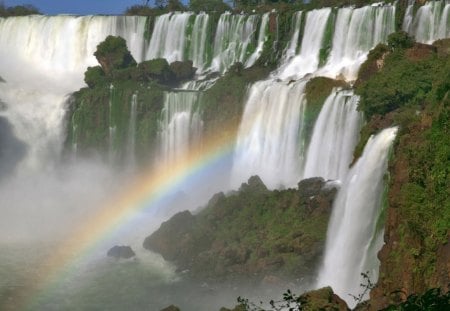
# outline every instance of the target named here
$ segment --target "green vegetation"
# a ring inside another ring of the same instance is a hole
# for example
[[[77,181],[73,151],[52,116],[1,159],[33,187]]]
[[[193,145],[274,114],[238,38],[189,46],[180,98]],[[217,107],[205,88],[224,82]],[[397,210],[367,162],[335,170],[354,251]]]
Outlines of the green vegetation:
[[[188,8],[191,10],[195,12],[201,12],[199,11],[210,12],[214,11],[221,12],[227,11],[231,10],[230,6],[224,3],[223,1],[219,0],[190,0]]]
[[[361,96],[359,108],[364,112],[368,119],[376,114],[385,114],[401,107],[410,106],[423,107],[426,102],[435,101],[432,97],[437,95],[433,87],[445,83],[442,79],[444,74],[448,72],[450,67],[450,61],[445,57],[439,57],[435,47],[420,44],[416,44],[413,49],[411,39],[403,31],[389,35],[389,50],[384,46],[379,46],[369,56],[369,62],[361,67],[362,79],[371,78],[366,81],[362,80],[357,84],[356,93]],[[374,59],[379,64],[374,71]]]
[[[6,7],[3,2],[0,1],[0,17],[19,16],[33,15],[37,14],[41,14],[37,8],[32,5],[19,5],[10,7]]]
[[[127,47],[126,41],[121,37],[112,36],[110,35],[103,41],[97,46],[97,50],[93,53],[100,64],[106,76],[110,77],[114,76],[114,71],[130,67],[134,67],[137,65],[136,62],[129,51]]]
[[[242,185],[239,191],[226,196],[222,193],[216,194],[204,209],[194,216],[188,211],[176,214],[168,221],[162,224],[160,228],[145,240],[144,247],[161,253],[166,260],[174,261],[181,270],[190,269],[192,277],[217,280],[224,279],[239,279],[243,277],[260,281],[267,276],[276,276],[289,280],[298,275],[311,276],[319,261],[324,245],[328,221],[331,209],[331,204],[337,189],[323,187],[324,181],[319,178],[301,181],[297,189],[277,190],[269,191],[258,177],[254,176],[249,179],[248,183]]]
[[[450,306],[450,291],[445,294],[441,292],[440,288],[434,288],[427,290],[424,294],[418,295],[414,294],[409,296],[406,301],[398,305],[392,305],[381,311],[422,311],[420,310],[435,311],[448,310]]]
[[[394,156],[389,167],[390,179],[388,194],[388,205],[385,230],[386,244],[379,255],[381,261],[380,276],[375,297],[384,295],[392,303],[398,304],[412,293],[424,293],[430,288],[446,288],[448,281],[441,277],[446,268],[447,259],[442,253],[449,240],[450,220],[450,176],[450,134],[449,130],[450,110],[450,40],[440,40],[433,46],[415,43],[402,31],[389,36],[388,46],[381,45],[371,52],[367,61],[360,69],[360,79],[357,83],[356,92],[361,96],[360,108],[368,118],[368,124],[362,129],[361,141],[366,141],[368,136],[383,128],[395,125],[399,126],[399,131],[394,149]],[[410,303],[409,307],[390,308],[389,310],[417,310],[421,308],[412,308]],[[400,289],[404,291],[402,297],[390,294]]]

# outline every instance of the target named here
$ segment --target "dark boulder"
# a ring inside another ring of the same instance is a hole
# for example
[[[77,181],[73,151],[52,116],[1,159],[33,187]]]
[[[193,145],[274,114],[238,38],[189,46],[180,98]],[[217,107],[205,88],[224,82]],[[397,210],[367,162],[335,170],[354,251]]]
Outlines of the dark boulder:
[[[196,67],[193,67],[193,62],[189,60],[187,61],[176,61],[171,63],[169,67],[172,72],[174,76],[175,80],[180,81],[188,80],[193,78],[196,71]]]
[[[117,245],[113,247],[107,252],[107,255],[108,257],[112,257],[118,259],[127,259],[131,258],[135,256],[135,253],[130,246],[117,246]]]
[[[162,58],[150,60],[142,62],[138,65],[138,69],[141,79],[145,81],[151,80],[155,80],[162,84],[167,84],[174,80],[174,75],[167,60]]]
[[[255,175],[255,176],[250,177],[247,183],[243,183],[238,191],[245,192],[262,193],[268,191],[267,187],[265,185],[259,176]]]
[[[146,249],[160,253],[164,258],[164,259],[173,261],[181,257],[190,256],[192,251],[191,246],[191,241],[192,239],[190,233],[195,224],[195,217],[188,211],[184,211],[176,214],[169,220],[161,224],[160,228],[144,240],[143,247]]]
[[[350,310],[344,300],[334,293],[331,287],[325,287],[320,289],[311,291],[301,295],[299,300],[302,301],[302,310],[309,311],[323,310],[326,311],[345,311]]]
[[[171,305],[165,308],[160,310],[161,311],[180,311],[180,308],[177,307],[173,305]]]

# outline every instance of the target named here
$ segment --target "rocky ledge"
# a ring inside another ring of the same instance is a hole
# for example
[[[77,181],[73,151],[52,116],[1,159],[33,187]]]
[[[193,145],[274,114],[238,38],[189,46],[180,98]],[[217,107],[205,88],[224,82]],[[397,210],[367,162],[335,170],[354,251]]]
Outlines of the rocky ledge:
[[[251,277],[261,281],[267,278],[289,280],[295,275],[311,276],[322,255],[332,203],[336,193],[336,187],[320,178],[311,178],[300,182],[297,189],[277,190],[269,191],[258,176],[253,176],[236,191],[227,195],[220,193],[213,196],[205,208],[196,214],[186,211],[180,212],[161,225],[159,229],[145,239],[144,248],[159,253],[167,260],[176,264],[180,271],[185,271],[187,275],[197,279],[232,280]]]

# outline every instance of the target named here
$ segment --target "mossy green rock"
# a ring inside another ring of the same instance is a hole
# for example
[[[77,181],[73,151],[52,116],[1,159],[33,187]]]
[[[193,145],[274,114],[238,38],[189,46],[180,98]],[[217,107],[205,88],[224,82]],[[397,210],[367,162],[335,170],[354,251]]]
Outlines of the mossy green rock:
[[[97,46],[97,50],[94,54],[101,66],[106,76],[111,76],[113,71],[113,70],[136,66],[136,62],[129,51],[126,42],[124,38],[113,36],[109,36]]]
[[[315,311],[319,310],[328,311],[345,311],[349,310],[349,309],[345,301],[335,294],[331,288],[332,287],[325,287],[320,289],[311,291],[301,295],[300,297],[302,310],[307,311]]]
[[[173,73],[170,68],[169,64],[166,59],[160,58],[142,62],[138,65],[138,69],[141,75],[144,80],[155,80],[163,84],[167,83],[174,78]]]
[[[294,277],[311,275],[318,263],[323,250],[329,216],[336,189],[326,187],[323,179],[315,178],[300,182],[302,189],[268,190],[259,177],[254,176],[237,191],[227,195],[220,193],[213,196],[206,208],[194,215],[187,211],[182,212],[175,215],[144,241],[144,247],[161,254],[164,258],[173,262],[182,270],[188,270],[191,277],[202,279],[237,279],[245,277],[261,280],[268,275],[289,279]]]

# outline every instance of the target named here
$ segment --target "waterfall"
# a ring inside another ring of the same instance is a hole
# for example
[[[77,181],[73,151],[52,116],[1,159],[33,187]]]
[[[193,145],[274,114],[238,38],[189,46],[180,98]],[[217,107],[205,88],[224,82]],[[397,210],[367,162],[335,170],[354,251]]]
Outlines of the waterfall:
[[[406,32],[410,32],[411,30],[411,26],[413,21],[414,7],[415,0],[409,0],[408,3],[408,5],[406,9],[402,25],[402,30],[404,30]]]
[[[126,160],[127,165],[128,165],[132,168],[134,168],[135,164],[135,150],[136,130],[137,108],[137,98],[138,94],[134,93],[131,98],[130,115],[128,130],[127,144],[127,148],[126,153],[127,153]]]
[[[316,71],[319,65],[319,54],[325,33],[327,23],[331,13],[331,8],[327,8],[323,9],[310,11],[306,15],[306,21],[303,39],[301,43],[300,53],[294,57],[286,64],[282,65],[277,76],[282,79],[298,78],[310,73],[312,73]]]
[[[0,114],[8,119],[13,128],[14,135],[27,145],[27,154],[20,166],[20,171],[39,170],[51,165],[60,156],[64,138],[64,120],[66,109],[66,96],[84,85],[83,74],[87,66],[94,66],[98,64],[93,54],[97,45],[109,35],[122,35],[126,40],[133,55],[137,60],[141,60],[144,47],[143,37],[146,19],[142,17],[66,16],[28,16],[18,17],[0,18],[0,74],[7,83],[0,83],[0,97],[6,107]]]
[[[304,90],[306,81],[299,81],[295,83],[288,83],[272,79],[257,82],[250,88],[237,138],[232,175],[232,184],[237,185],[252,175],[257,174],[261,177],[265,184],[272,188],[278,187],[282,185],[294,186],[301,176],[301,152],[303,147],[304,137],[302,133],[302,119],[305,109]],[[281,76],[288,70],[293,70],[301,62],[306,59],[317,64],[321,40],[321,30],[323,34],[331,10],[329,9],[309,11],[306,18],[305,34],[311,34],[304,37],[300,54],[293,59],[294,65],[287,64],[282,70]]]
[[[301,131],[301,121],[305,108],[305,101],[303,101],[305,82],[288,85],[270,80],[255,83],[250,89],[238,135],[234,160],[232,185],[238,185],[252,175],[258,174],[268,187],[275,188],[281,185],[295,185],[300,175],[299,146],[302,138]]]
[[[351,169],[341,187],[333,206],[333,210],[328,229],[326,246],[323,266],[319,273],[317,287],[329,286],[352,307],[356,304],[352,299],[348,299],[349,294],[357,296],[363,291],[360,285],[363,281],[360,274],[369,271],[371,281],[376,283],[378,276],[378,263],[372,262],[382,245],[382,240],[375,237],[376,225],[380,210],[384,185],[384,177],[387,168],[389,152],[397,132],[397,128],[389,128],[370,138],[365,147],[362,156]]]
[[[370,49],[381,42],[386,42],[389,34],[395,31],[395,6],[388,5],[379,7],[371,6],[367,6],[356,9],[350,8],[343,8],[338,11],[336,19],[331,51],[327,63],[318,73],[334,78],[339,77],[349,80],[356,80],[359,67],[365,60]]]
[[[202,72],[207,65],[209,57],[206,48],[207,42],[209,39],[208,34],[209,18],[209,14],[201,13],[196,16],[192,32],[192,37],[190,43],[189,55],[188,59],[193,61],[193,66],[197,68],[199,72]]]
[[[263,51],[265,40],[266,42],[266,35],[269,19],[270,13],[265,13],[262,17],[262,19],[260,27],[259,32],[256,49],[255,50],[248,59],[245,63],[245,66],[248,67],[252,66],[260,56]]]
[[[357,9],[351,8],[338,9],[336,17],[330,8],[310,11],[306,14],[304,34],[298,55],[283,58],[284,61],[269,80],[254,83],[249,91],[237,139],[231,183],[236,186],[253,174],[258,174],[269,187],[292,186],[303,177],[318,176],[344,179],[358,135],[361,117],[356,111],[357,99],[347,92],[333,92],[323,107],[315,126],[310,140],[305,136],[304,125],[304,113],[308,106],[304,98],[305,85],[312,77],[321,75],[354,80],[360,65],[365,59],[369,50],[378,43],[386,40],[389,33],[394,31],[395,6],[389,5],[383,6],[369,6]],[[320,56],[331,19],[335,19],[335,29],[331,37],[331,49],[329,57],[324,66],[320,68]],[[297,51],[295,29],[287,51]],[[300,26],[301,12],[296,15],[295,25]],[[338,148],[331,153],[323,153],[333,148]],[[310,147],[306,146],[306,141],[310,141]]]
[[[405,21],[403,30],[408,31],[411,35],[415,37],[416,41],[429,44],[439,39],[450,37],[450,2],[438,1],[431,1],[420,7],[413,19],[408,28],[406,27]]]
[[[180,159],[187,153],[191,144],[195,142],[200,138],[202,127],[202,121],[196,105],[199,96],[197,92],[193,91],[181,91],[179,92],[170,92],[166,94],[161,119],[159,126],[160,152],[160,162],[168,164]]]
[[[109,163],[113,163],[114,161],[114,148],[116,132],[116,128],[114,120],[113,108],[113,104],[114,86],[111,84],[109,88],[109,100],[108,104],[109,108],[109,128],[108,151],[108,155]]]
[[[300,34],[302,18],[302,11],[300,11],[295,13],[293,17],[292,26],[293,32],[284,56],[285,61],[289,59],[297,54],[298,44]]]
[[[319,176],[329,179],[334,179],[343,180],[348,172],[348,169],[353,157],[353,151],[357,143],[359,131],[362,123],[362,115],[357,111],[358,97],[354,95],[352,91],[333,90],[329,97],[327,98],[314,126],[313,132],[307,153],[303,177],[304,178]]]
[[[188,12],[182,13],[168,13],[157,17],[155,23],[154,28],[148,49],[146,55],[146,59],[165,58],[170,63],[174,61],[180,61],[185,60],[185,50],[187,26],[192,13]]]
[[[253,41],[255,36],[258,17],[257,15],[233,15],[228,12],[222,14],[218,22],[214,43],[214,47],[213,58],[210,70],[222,72],[226,71],[230,66],[236,62],[240,62],[245,63],[248,56],[248,47]]]

